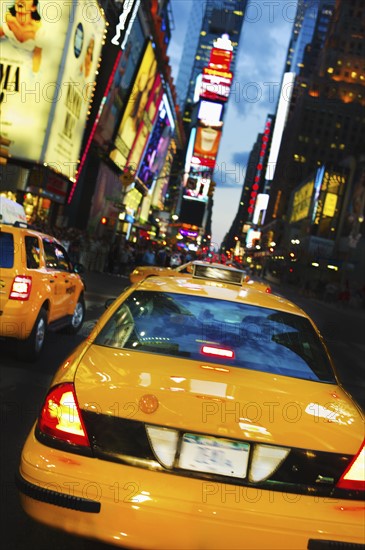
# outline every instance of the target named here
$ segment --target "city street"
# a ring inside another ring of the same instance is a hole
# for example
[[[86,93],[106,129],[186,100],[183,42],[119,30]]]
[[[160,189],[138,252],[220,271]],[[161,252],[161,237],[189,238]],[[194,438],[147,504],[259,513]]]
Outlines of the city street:
[[[49,334],[42,358],[34,364],[21,363],[14,357],[14,345],[1,343],[2,350],[0,358],[1,386],[1,500],[2,538],[6,548],[47,550],[51,548],[55,550],[102,550],[110,547],[101,544],[88,542],[62,533],[58,533],[34,522],[25,515],[20,506],[14,483],[14,475],[17,469],[22,445],[36,417],[47,388],[58,365],[77,344],[87,335],[93,323],[104,312],[104,303],[106,299],[116,297],[128,284],[128,278],[98,273],[86,273],[87,320],[80,335],[73,336],[57,333]],[[312,315],[319,327],[333,355],[341,379],[345,387],[357,400],[360,405],[365,409],[365,377],[363,359],[365,348],[363,340],[365,317],[364,311],[350,309],[344,310],[336,306],[299,295],[294,287],[280,287],[273,284],[273,290],[291,299]]]

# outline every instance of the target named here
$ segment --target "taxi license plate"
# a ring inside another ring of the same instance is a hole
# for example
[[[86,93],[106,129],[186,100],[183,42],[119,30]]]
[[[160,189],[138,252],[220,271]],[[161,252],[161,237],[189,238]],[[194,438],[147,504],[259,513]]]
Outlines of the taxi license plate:
[[[179,467],[181,468],[209,473],[242,478],[246,477],[249,452],[249,444],[230,440],[186,433],[183,438],[179,461]]]

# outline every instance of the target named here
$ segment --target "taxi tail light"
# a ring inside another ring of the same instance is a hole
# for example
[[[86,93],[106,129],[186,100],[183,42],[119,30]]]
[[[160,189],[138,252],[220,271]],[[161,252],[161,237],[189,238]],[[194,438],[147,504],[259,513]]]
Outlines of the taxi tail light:
[[[279,467],[289,454],[290,449],[282,447],[257,444],[254,449],[249,474],[249,481],[254,482],[259,482],[268,479]]]
[[[271,294],[272,292],[272,291],[271,287],[267,287],[265,290],[265,292]]]
[[[146,425],[146,430],[152,448],[157,458],[162,465],[168,468],[172,468],[175,458],[178,441],[178,431],[172,429],[155,427],[157,426]]]
[[[18,300],[28,300],[30,295],[32,283],[32,277],[28,276],[19,276],[19,275],[14,278],[10,292],[9,299]]]
[[[358,490],[365,490],[365,441],[364,441],[359,451],[342,475],[336,486],[341,489]]]
[[[38,421],[38,428],[44,434],[68,443],[79,446],[90,447],[88,436],[82,419],[80,409],[78,405],[73,384],[69,383],[64,383],[52,388],[47,395]]]

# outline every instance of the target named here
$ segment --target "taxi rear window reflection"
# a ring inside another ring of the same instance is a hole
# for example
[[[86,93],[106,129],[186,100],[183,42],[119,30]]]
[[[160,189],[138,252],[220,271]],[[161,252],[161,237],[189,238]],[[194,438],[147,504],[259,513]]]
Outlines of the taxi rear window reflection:
[[[136,291],[129,296],[108,321],[95,340],[97,345],[190,359],[202,361],[202,347],[209,345],[211,349],[226,349],[234,351],[231,359],[214,354],[208,358],[210,362],[227,364],[236,367],[309,380],[333,383],[335,380],[332,368],[322,342],[308,319],[293,314],[241,303],[173,293],[148,291]]]

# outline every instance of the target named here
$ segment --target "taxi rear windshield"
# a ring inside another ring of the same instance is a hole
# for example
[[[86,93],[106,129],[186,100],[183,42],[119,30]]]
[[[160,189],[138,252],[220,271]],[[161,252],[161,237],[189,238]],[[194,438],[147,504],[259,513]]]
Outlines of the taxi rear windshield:
[[[248,304],[173,293],[146,291],[135,291],[120,306],[102,329],[94,342],[98,345],[164,355],[201,361],[202,360],[236,367],[309,380],[334,383],[335,379],[332,368],[322,342],[308,319],[290,313],[254,306]]]

